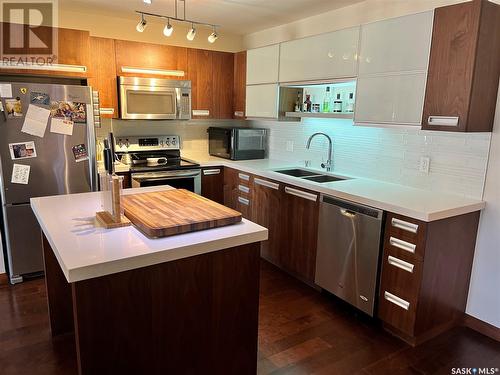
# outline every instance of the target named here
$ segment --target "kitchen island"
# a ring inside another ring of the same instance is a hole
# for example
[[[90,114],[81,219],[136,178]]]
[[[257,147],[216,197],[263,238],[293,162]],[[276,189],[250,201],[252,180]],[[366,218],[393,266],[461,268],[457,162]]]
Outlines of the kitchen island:
[[[51,329],[54,336],[75,332],[79,374],[138,374],[227,373],[256,374],[260,241],[267,240],[267,229],[246,220],[233,225],[158,239],[149,239],[132,226],[107,230],[95,225],[95,212],[100,210],[100,192],[37,198],[31,199],[31,205],[42,229],[45,270]],[[166,187],[127,189],[126,194],[132,194],[170,189]]]

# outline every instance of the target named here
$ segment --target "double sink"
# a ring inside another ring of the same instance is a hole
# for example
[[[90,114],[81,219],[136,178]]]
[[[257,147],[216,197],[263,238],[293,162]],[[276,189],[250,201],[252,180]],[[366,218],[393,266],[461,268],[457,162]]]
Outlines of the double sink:
[[[283,174],[294,177],[300,178],[306,180],[321,183],[332,182],[344,180],[348,178],[343,178],[311,171],[305,169],[296,168],[292,169],[280,170],[275,170],[275,172]]]

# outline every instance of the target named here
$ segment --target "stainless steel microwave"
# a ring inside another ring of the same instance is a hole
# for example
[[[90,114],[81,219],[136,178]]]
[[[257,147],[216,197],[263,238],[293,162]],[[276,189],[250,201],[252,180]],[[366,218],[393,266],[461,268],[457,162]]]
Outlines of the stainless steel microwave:
[[[265,158],[265,153],[267,141],[267,129],[241,128],[233,128],[210,127],[207,131],[209,135],[209,155],[235,160],[240,160],[261,159]]]
[[[187,80],[174,80],[150,78],[126,77],[119,77],[118,85],[119,87],[119,99],[120,117],[123,119],[139,119],[156,120],[179,119],[187,120],[191,118],[191,81]]]

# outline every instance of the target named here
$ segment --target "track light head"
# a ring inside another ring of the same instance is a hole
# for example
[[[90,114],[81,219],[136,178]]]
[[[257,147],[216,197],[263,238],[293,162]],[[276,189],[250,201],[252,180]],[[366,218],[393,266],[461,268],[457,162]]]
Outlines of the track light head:
[[[147,25],[147,22],[144,17],[144,14],[142,14],[141,17],[141,19],[137,25],[136,28],[137,31],[142,33],[145,29]]]
[[[218,38],[218,34],[217,34],[215,26],[214,25],[213,31],[208,37],[208,42],[210,43],[214,43]]]
[[[190,29],[187,34],[186,37],[189,41],[193,41],[196,35],[196,30],[194,26],[194,24],[192,24]]]
[[[163,30],[163,34],[167,37],[170,37],[172,35],[173,31],[173,27],[170,23],[170,19],[168,19],[168,23],[167,24],[164,28]]]

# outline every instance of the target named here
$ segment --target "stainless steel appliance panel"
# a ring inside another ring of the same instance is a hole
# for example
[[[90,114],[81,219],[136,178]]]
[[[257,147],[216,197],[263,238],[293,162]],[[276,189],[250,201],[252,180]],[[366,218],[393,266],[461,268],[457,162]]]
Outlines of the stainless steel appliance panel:
[[[316,284],[358,308],[373,317],[376,292],[379,261],[383,212],[373,208],[359,205],[326,196],[322,196],[320,207],[317,256],[315,280]]]
[[[181,170],[161,171],[138,173],[132,173],[131,177],[132,181],[132,188],[152,186],[168,185],[173,187],[186,189],[197,194],[201,194],[201,169],[189,169],[187,170]]]
[[[86,123],[74,123],[72,137],[50,132],[50,120],[45,133],[45,137],[41,138],[21,132],[25,116],[17,118],[0,119],[0,162],[1,166],[4,204],[21,203],[28,203],[31,197],[84,192],[90,191],[95,179],[95,169],[93,157],[94,142],[88,140],[93,138],[93,126]],[[51,100],[62,100],[86,103],[87,119],[92,125],[93,109],[91,105],[91,92],[89,87],[48,85],[40,84],[20,84],[12,83],[13,96],[20,97],[24,115],[28,109],[31,91],[50,94]],[[10,154],[8,143],[28,142],[34,141],[37,157],[24,159],[12,160]],[[28,185],[16,184],[11,183],[12,168],[14,163],[27,165],[31,166]],[[72,151],[72,147],[79,144],[85,144],[89,155],[89,160],[76,163]],[[27,88],[27,94],[21,95],[20,88]]]
[[[7,234],[6,239],[10,244],[10,248],[15,250],[10,253],[9,259],[10,275],[20,275],[44,270],[43,269],[43,261],[42,250],[41,231],[37,220],[31,209],[29,204],[7,206],[4,211],[7,222]]]

